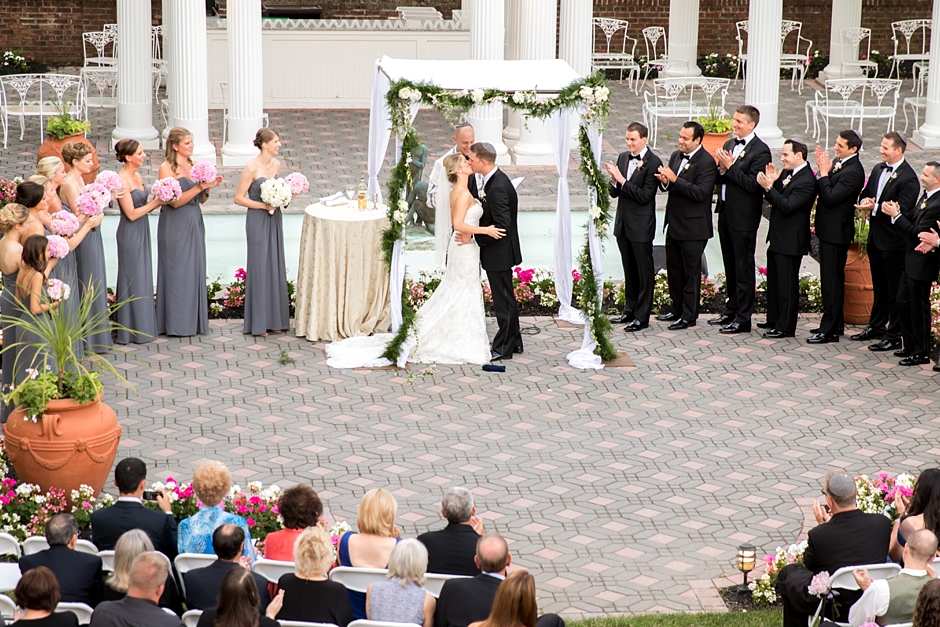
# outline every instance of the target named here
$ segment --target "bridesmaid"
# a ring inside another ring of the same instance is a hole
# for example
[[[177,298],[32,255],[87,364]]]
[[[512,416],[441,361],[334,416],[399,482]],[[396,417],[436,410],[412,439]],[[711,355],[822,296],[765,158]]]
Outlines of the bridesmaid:
[[[21,263],[23,247],[22,243],[35,224],[35,218],[22,204],[11,203],[0,209],[0,232],[3,236],[0,240],[0,273],[2,273],[4,289],[0,298],[0,313],[3,317],[2,332],[4,347],[2,354],[2,387],[4,393],[8,392],[14,381],[13,377],[18,330],[15,325],[6,323],[7,317],[20,317],[15,295],[17,278]],[[12,404],[0,403],[0,424],[5,423],[13,408]]]
[[[118,257],[118,273],[116,294],[118,300],[133,299],[116,311],[117,323],[135,332],[118,329],[116,340],[118,344],[153,342],[157,334],[154,302],[151,248],[151,237],[148,214],[164,204],[156,198],[148,202],[148,194],[138,170],[143,165],[146,155],[140,143],[133,139],[123,139],[114,146],[117,160],[125,164],[120,174],[125,189],[131,192],[118,199],[121,211],[119,226],[116,233]]]
[[[85,294],[94,291],[94,299],[90,312],[93,317],[108,309],[106,270],[101,229],[93,228],[85,234],[80,246],[73,248],[77,270],[79,298],[71,307],[77,307],[80,300],[84,300]],[[93,158],[90,146],[77,142],[67,142],[62,149],[63,158],[71,167],[60,189],[60,197],[64,207],[68,207],[74,214],[76,200],[85,184],[81,176],[94,171]],[[110,319],[106,317],[101,326],[88,337],[88,348],[97,353],[107,353],[111,347]],[[84,216],[78,216],[81,223]]]
[[[16,280],[16,295],[20,302],[35,316],[39,317],[47,315],[51,307],[55,307],[56,303],[48,304],[43,302],[43,290],[46,283],[45,267],[48,239],[40,234],[28,237],[23,245],[21,267]],[[20,383],[29,377],[26,369],[47,369],[56,370],[57,366],[48,353],[34,346],[20,344],[15,361],[15,382]],[[19,329],[18,341],[27,344],[41,343],[43,339],[23,329]]]
[[[206,260],[205,227],[200,206],[208,197],[208,190],[222,183],[221,177],[210,183],[194,183],[190,177],[194,144],[192,134],[182,127],[173,127],[166,138],[165,162],[160,166],[158,175],[160,179],[172,177],[177,179],[183,192],[180,200],[165,205],[160,214],[158,225],[158,262],[156,308],[157,333],[173,336],[190,336],[208,332],[208,300],[206,292]]]
[[[31,225],[31,230],[26,236],[37,234],[44,235],[44,228],[47,229],[52,219],[47,209],[48,201],[45,185],[48,180],[44,177],[29,177],[34,180],[23,181],[17,185],[15,198],[14,202],[27,208],[34,219]]]
[[[56,156],[45,157],[38,162],[35,175],[46,177],[48,180],[47,187],[51,187],[51,194],[47,199],[47,210],[51,216],[62,209],[62,203],[58,196],[58,191],[66,177],[66,173],[62,161],[57,157]]]
[[[253,143],[261,153],[247,164],[241,176],[235,196],[236,204],[246,207],[247,270],[243,333],[266,337],[269,330],[276,333],[289,329],[289,304],[286,279],[282,213],[280,208],[275,208],[262,202],[260,188],[266,179],[276,177],[280,171],[281,163],[276,157],[281,145],[278,134],[271,129],[263,128],[258,130]]]

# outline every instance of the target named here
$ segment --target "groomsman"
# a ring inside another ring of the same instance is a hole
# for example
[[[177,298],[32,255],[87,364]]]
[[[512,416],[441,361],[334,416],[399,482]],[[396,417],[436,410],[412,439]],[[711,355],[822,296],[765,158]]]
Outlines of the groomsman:
[[[844,332],[843,308],[844,302],[845,268],[848,248],[854,237],[855,204],[865,183],[865,171],[857,155],[863,141],[853,129],[840,132],[834,147],[835,160],[830,159],[829,154],[820,147],[816,147],[815,156],[818,169],[817,187],[818,195],[815,218],[815,232],[819,241],[819,255],[823,313],[820,326],[812,330],[814,334],[806,341],[811,344],[837,343]]]
[[[668,193],[665,222],[668,227],[666,241],[666,261],[669,291],[672,303],[671,312],[655,316],[658,320],[670,321],[669,330],[681,330],[695,325],[698,315],[702,269],[701,260],[707,242],[713,235],[711,205],[713,192],[718,174],[713,157],[700,148],[705,131],[699,122],[686,121],[679,134],[679,149],[671,155],[668,167],[659,167],[656,176],[661,188]]]
[[[625,140],[628,150],[620,154],[616,165],[612,162],[606,163],[606,169],[611,178],[610,196],[618,200],[614,230],[623,265],[626,297],[622,315],[611,319],[616,323],[627,323],[624,330],[628,332],[634,332],[648,327],[652,304],[654,281],[653,246],[656,222],[655,213],[658,182],[655,176],[662,164],[661,159],[647,147],[648,128],[640,123],[634,122],[628,125]]]
[[[906,240],[904,267],[897,299],[897,303],[904,349],[894,354],[905,357],[898,364],[902,366],[914,366],[930,363],[930,335],[931,319],[930,294],[932,283],[937,280],[940,269],[940,251],[934,248],[925,253],[920,251],[921,233],[929,233],[940,219],[940,196],[936,193],[940,186],[940,162],[932,161],[926,164],[919,179],[925,191],[915,205],[914,214],[910,219],[901,213],[899,203],[892,201],[882,202],[882,211],[891,218],[894,228],[902,232]]]
[[[869,325],[861,333],[851,336],[853,340],[883,339],[867,348],[877,352],[901,349],[902,344],[896,301],[902,274],[907,241],[900,229],[893,228],[890,218],[881,209],[882,202],[897,201],[901,213],[910,220],[914,219],[913,210],[919,191],[917,175],[904,158],[907,140],[900,132],[893,131],[884,135],[879,150],[882,162],[873,168],[866,187],[856,208],[866,210],[871,213],[867,251],[870,262],[874,295],[874,299]]]
[[[733,136],[715,153],[718,159],[719,183],[716,211],[719,215],[718,228],[722,257],[726,275],[727,299],[724,312],[719,316],[708,320],[709,324],[721,325],[720,333],[729,334],[750,332],[755,294],[755,259],[756,236],[762,214],[763,190],[757,183],[756,177],[772,160],[771,149],[753,132],[760,119],[760,110],[750,105],[740,105],[733,115]]]
[[[781,156],[784,168],[781,172],[771,163],[766,166],[766,171],[758,174],[756,179],[765,191],[765,196],[771,207],[767,257],[767,320],[764,326],[771,329],[763,334],[764,338],[772,339],[794,337],[798,318],[799,300],[799,271],[803,256],[809,252],[810,236],[809,224],[812,207],[816,199],[816,178],[806,161],[808,150],[805,144],[797,140],[789,139],[782,145]]]

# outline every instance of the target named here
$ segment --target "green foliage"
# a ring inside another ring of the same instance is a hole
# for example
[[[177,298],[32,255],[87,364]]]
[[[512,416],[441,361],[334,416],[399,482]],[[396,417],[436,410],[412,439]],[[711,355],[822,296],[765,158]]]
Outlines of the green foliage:
[[[706,133],[721,133],[726,134],[732,132],[732,121],[719,107],[710,105],[708,111],[707,115],[696,118],[696,121],[702,125]]]
[[[91,127],[91,123],[84,121],[73,119],[68,110],[68,103],[64,103],[62,109],[57,117],[50,118],[46,127],[46,135],[61,139],[77,134],[90,132]]]
[[[605,616],[578,620],[566,621],[567,627],[777,627],[782,624],[782,612],[778,610],[762,610],[758,611],[717,613],[660,613],[630,616]]]
[[[870,224],[870,213],[866,210],[859,210],[856,214],[854,222],[854,230],[853,243],[857,243],[862,252],[867,253],[867,246]]]
[[[209,278],[211,277],[207,277],[207,297],[210,301],[216,298],[216,294],[222,290],[221,275],[219,275],[214,279]]]
[[[289,364],[296,362],[288,353],[285,349],[281,349],[278,360],[279,365],[285,366]]]

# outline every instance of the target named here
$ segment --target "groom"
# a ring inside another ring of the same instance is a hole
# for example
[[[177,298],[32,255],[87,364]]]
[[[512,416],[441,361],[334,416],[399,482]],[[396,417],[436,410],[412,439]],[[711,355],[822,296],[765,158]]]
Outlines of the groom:
[[[496,155],[494,147],[489,143],[473,143],[470,149],[469,163],[473,172],[482,176],[483,190],[478,190],[476,177],[469,177],[468,184],[469,192],[482,203],[483,212],[479,223],[481,227],[493,225],[506,231],[506,235],[499,240],[480,234],[474,236],[480,248],[481,264],[486,273],[490,287],[499,330],[491,345],[491,361],[512,359],[514,353],[522,353],[523,347],[520,331],[518,307],[513,288],[512,268],[521,263],[522,259],[517,227],[517,197],[515,189],[507,175],[495,165]],[[457,240],[462,243],[469,243],[469,235],[457,233]]]

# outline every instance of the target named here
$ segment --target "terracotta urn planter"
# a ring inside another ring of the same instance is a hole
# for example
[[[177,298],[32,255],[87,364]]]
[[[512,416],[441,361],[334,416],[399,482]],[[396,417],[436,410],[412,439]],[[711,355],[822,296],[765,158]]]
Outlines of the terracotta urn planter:
[[[702,148],[715,159],[717,165],[717,158],[714,153],[717,149],[722,147],[729,137],[729,133],[714,133],[706,132],[702,141]]]
[[[70,399],[51,400],[44,414],[35,422],[26,418],[25,412],[20,407],[10,414],[8,422],[2,425],[8,456],[21,481],[39,485],[43,491],[53,487],[65,490],[66,498],[83,484],[91,486],[97,494],[102,490],[111,473],[122,431],[114,411],[99,399],[82,405]]]
[[[99,162],[97,152],[93,145],[81,132],[61,139],[48,135],[41,145],[37,157],[37,162],[45,157],[51,156],[55,156],[63,160],[66,172],[68,172],[71,166],[62,159],[62,147],[66,142],[75,141],[86,144],[92,148],[93,162],[94,169],[88,174],[82,177],[86,184],[94,182],[99,168]]]
[[[849,247],[845,271],[845,280],[844,319],[847,324],[862,325],[868,324],[870,318],[873,302],[873,286],[868,255],[860,249],[859,245],[854,243]]]

